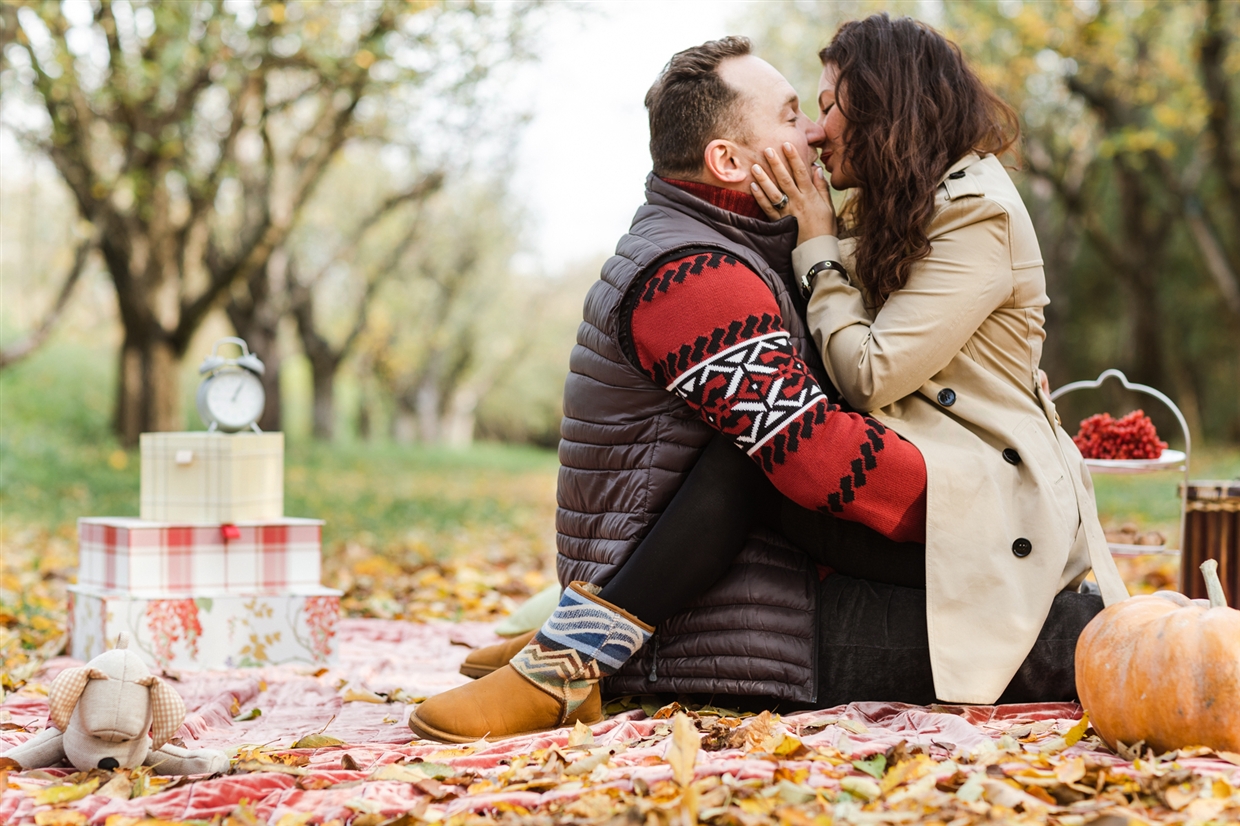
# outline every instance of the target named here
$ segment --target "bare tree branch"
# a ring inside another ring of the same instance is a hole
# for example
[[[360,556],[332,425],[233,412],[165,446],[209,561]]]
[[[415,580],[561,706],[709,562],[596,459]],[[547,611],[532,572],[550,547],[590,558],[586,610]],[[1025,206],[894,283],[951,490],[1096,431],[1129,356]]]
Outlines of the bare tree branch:
[[[28,357],[44,343],[67,306],[75,287],[84,271],[91,252],[97,246],[99,234],[97,229],[90,236],[79,243],[75,251],[73,262],[68,272],[53,304],[36,327],[24,337],[0,351],[0,371]]]

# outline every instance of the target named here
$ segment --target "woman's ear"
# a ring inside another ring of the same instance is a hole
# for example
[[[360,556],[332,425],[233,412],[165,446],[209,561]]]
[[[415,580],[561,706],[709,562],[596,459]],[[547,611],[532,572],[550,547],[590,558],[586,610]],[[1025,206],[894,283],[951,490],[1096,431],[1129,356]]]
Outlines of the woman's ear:
[[[73,712],[89,679],[105,679],[106,675],[93,668],[85,667],[75,667],[63,670],[53,681],[49,689],[49,717],[52,725],[62,732],[66,732]]]
[[[741,184],[746,182],[750,176],[748,161],[744,158],[739,146],[733,142],[725,139],[715,139],[708,144],[704,153],[704,166],[708,176],[726,184]]]
[[[149,676],[136,682],[149,687],[152,713],[152,750],[157,750],[166,744],[174,735],[184,721],[185,713],[184,702],[178,693],[157,677]]]

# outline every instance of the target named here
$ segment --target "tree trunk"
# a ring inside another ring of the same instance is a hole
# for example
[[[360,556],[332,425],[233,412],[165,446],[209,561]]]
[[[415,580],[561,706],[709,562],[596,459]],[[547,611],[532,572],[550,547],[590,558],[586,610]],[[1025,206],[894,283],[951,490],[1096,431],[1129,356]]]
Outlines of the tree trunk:
[[[418,424],[416,411],[411,407],[404,396],[398,396],[395,400],[391,423],[391,437],[396,443],[404,445],[413,444],[417,438]]]
[[[125,447],[137,446],[141,432],[178,431],[184,427],[180,405],[180,370],[182,355],[175,350],[158,329],[153,332],[127,329],[121,349],[114,421],[115,430]]]
[[[313,385],[313,435],[316,439],[331,440],[334,436],[334,381],[337,365],[334,359],[322,358],[311,358]]]
[[[274,432],[282,429],[282,403],[280,377],[283,355],[279,347],[278,332],[281,315],[272,296],[270,274],[274,261],[269,263],[250,281],[248,301],[232,300],[224,307],[238,337],[246,341],[251,353],[258,355],[266,367],[262,379],[266,398],[264,410],[257,424],[264,431]]]

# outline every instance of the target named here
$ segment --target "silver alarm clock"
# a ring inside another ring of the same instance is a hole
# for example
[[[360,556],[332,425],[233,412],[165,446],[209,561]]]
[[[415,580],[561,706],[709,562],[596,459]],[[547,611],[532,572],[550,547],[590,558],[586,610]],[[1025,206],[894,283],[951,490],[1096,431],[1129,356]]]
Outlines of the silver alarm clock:
[[[257,423],[265,407],[265,393],[261,379],[265,367],[256,354],[251,354],[245,341],[235,337],[225,337],[216,342],[211,353],[200,366],[199,371],[205,377],[199,387],[196,398],[198,412],[210,431],[236,432],[248,429],[261,433]],[[217,354],[223,344],[234,344],[240,347],[241,355],[234,358],[226,358]]]

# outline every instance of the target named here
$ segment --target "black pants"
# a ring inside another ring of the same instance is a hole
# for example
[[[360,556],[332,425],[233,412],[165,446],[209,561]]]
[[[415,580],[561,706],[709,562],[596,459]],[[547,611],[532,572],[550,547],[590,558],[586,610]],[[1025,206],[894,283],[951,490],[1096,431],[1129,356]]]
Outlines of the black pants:
[[[722,436],[715,436],[656,525],[599,595],[654,626],[679,612],[709,588],[731,564],[754,527],[761,524],[777,530],[817,563],[833,568],[836,574],[825,579],[820,592],[819,705],[829,705],[862,700],[887,700],[923,704],[934,701],[926,619],[924,546],[917,543],[897,543],[862,525],[804,509],[780,495],[752,461]],[[1085,624],[1103,608],[1099,597],[1067,592],[1057,595],[1039,639],[1000,701],[1027,702],[1071,699],[1076,695],[1073,664],[1076,641]]]

